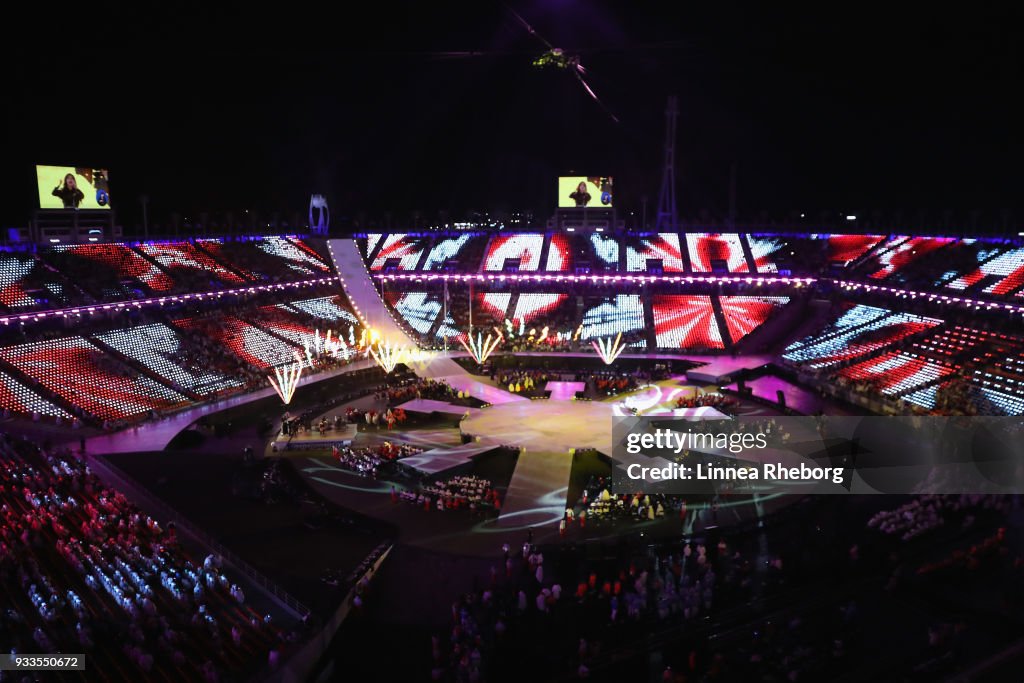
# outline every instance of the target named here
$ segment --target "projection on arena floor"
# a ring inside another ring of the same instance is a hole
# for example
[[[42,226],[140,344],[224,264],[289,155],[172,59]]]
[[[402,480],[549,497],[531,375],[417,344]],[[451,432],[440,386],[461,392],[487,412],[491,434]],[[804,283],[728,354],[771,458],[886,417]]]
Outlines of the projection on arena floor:
[[[613,204],[613,180],[611,176],[600,177],[564,176],[558,178],[558,208],[611,208]]]
[[[46,166],[37,164],[36,169],[40,209],[111,209],[108,170],[86,167]]]

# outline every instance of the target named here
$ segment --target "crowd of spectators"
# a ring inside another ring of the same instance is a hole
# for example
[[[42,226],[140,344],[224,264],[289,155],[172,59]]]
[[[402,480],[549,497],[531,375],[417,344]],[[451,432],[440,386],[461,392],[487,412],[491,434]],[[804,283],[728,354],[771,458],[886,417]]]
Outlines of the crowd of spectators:
[[[120,672],[125,680],[165,680],[183,675],[212,682],[252,675],[268,663],[279,663],[292,639],[275,626],[270,616],[258,614],[247,605],[243,589],[228,579],[217,556],[208,556],[202,564],[193,562],[178,541],[174,528],[165,528],[131,504],[121,493],[107,487],[81,462],[66,451],[47,452],[27,441],[16,441],[4,436],[0,441],[0,583],[11,605],[0,617],[0,631],[11,652],[85,652],[94,668]]]

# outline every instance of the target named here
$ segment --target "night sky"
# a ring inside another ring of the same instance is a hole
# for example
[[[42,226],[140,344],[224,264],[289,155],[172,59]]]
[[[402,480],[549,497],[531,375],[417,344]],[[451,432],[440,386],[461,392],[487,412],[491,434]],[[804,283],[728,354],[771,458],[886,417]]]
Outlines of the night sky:
[[[3,111],[6,201],[0,211],[0,226],[23,224],[35,205],[33,163],[108,166],[117,209],[125,225],[139,221],[138,195],[149,194],[153,220],[205,210],[303,211],[312,190],[328,195],[334,216],[447,210],[456,216],[468,209],[527,209],[547,217],[555,204],[555,175],[571,172],[615,175],[618,206],[639,212],[644,195],[653,213],[660,181],[666,96],[679,95],[678,172],[680,212],[692,216],[703,209],[720,215],[727,207],[729,167],[737,164],[740,214],[816,211],[1022,208],[1022,10],[1011,5],[918,11],[852,4],[797,11],[767,3],[729,11],[713,3],[618,3],[553,0],[528,3],[376,3],[366,19],[337,2],[328,14],[284,2],[265,15],[255,4],[170,10],[140,5],[129,14],[96,4],[92,11],[55,12],[8,27],[3,43],[9,100]],[[530,66],[546,47],[516,20],[511,6],[547,40],[582,59],[592,88],[621,123],[616,124],[568,72]]]

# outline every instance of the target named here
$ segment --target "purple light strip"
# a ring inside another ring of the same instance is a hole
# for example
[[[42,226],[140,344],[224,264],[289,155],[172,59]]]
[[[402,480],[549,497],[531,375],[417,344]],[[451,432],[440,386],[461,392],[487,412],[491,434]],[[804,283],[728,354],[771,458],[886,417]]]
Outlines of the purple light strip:
[[[589,275],[541,274],[374,274],[375,278],[382,280],[400,280],[423,281],[443,280],[464,281],[527,281],[574,282],[613,284],[617,283],[676,282],[694,283],[741,282],[751,284],[768,284],[781,283],[786,284],[809,285],[816,282],[816,278],[749,276],[751,275],[719,276],[610,275]]]
[[[851,281],[833,280],[833,284],[848,290],[862,290],[868,292],[879,291],[897,295],[901,298],[920,299],[931,301],[939,301],[944,303],[971,306],[988,309],[1000,309],[1024,313],[1024,306],[1007,303],[951,296],[929,292],[921,292]]]
[[[192,293],[119,302],[108,303],[11,315],[0,317],[0,323],[7,325],[13,322],[35,321],[72,315],[117,310],[184,301],[219,298],[226,295],[231,295],[284,290],[290,288],[303,287],[335,282],[337,276],[270,285],[263,285],[222,290],[200,293]]]

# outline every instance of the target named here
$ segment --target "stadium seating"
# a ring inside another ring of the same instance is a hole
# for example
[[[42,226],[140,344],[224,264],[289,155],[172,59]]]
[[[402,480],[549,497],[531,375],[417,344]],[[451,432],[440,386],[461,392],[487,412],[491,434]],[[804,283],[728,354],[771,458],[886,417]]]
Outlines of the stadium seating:
[[[69,404],[74,405],[101,419],[118,420],[142,415],[152,411],[163,411],[188,404],[187,397],[137,372],[113,359],[83,337],[70,336],[47,341],[35,342],[0,348],[0,358]]]
[[[653,301],[653,310],[656,344],[659,348],[711,350],[724,348],[721,333],[712,308],[711,296],[659,295],[655,295]]]

